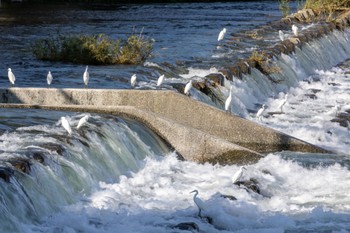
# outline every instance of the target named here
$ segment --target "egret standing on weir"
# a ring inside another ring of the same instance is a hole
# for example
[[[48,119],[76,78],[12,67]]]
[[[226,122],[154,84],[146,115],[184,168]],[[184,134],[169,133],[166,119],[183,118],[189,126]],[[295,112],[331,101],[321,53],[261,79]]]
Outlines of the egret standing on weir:
[[[72,130],[70,125],[69,122],[66,117],[62,116],[64,117],[61,117],[61,123],[63,127],[69,134],[70,135],[72,134]]]
[[[164,80],[164,74],[160,76],[159,77],[157,81],[157,85],[159,88],[162,84]]]
[[[189,193],[195,193],[193,199],[199,210],[198,216],[201,217],[202,217],[201,215],[201,211],[204,211],[205,209],[205,205],[203,201],[199,198],[197,197],[198,193],[198,190],[194,190],[191,192]]]
[[[259,109],[256,115],[256,119],[260,121],[261,121],[262,114],[265,109],[265,103],[264,105],[263,103],[262,108]]]
[[[133,74],[130,80],[130,83],[133,88],[136,84],[137,77],[136,74]]]
[[[15,76],[12,71],[11,68],[8,68],[8,77],[11,85],[14,85],[15,83]]]
[[[284,41],[285,36],[284,35],[283,31],[281,30],[279,30],[279,37],[281,41]]]
[[[184,89],[184,93],[185,95],[189,95],[190,90],[192,87],[192,80],[190,80],[186,85]]]
[[[228,97],[225,102],[225,111],[228,112],[229,111],[232,99],[232,84],[230,87],[230,92]]]
[[[83,76],[84,85],[85,83],[85,88],[87,88],[89,80],[89,76],[88,67],[87,65],[84,73]]]
[[[226,32],[226,28],[223,28],[220,32],[218,36],[218,41],[224,40],[223,39],[224,37]]]
[[[86,125],[86,123],[88,120],[89,116],[87,115],[86,115],[80,119],[77,126],[77,129],[81,128],[85,123]]]
[[[298,27],[297,26],[293,24],[292,26],[292,30],[295,36],[298,36]]]
[[[47,78],[47,82],[48,86],[51,85],[53,79],[52,75],[50,71],[48,71]]]

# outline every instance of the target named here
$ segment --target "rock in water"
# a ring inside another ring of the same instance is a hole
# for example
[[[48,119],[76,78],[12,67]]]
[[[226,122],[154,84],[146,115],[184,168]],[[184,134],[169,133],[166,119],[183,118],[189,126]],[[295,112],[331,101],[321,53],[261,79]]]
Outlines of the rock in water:
[[[192,232],[194,231],[199,232],[199,228],[197,224],[193,222],[183,222],[185,223],[180,223],[172,227],[180,230],[192,231]]]
[[[250,180],[242,181],[238,181],[233,184],[240,186],[241,186],[241,185],[247,188],[247,189],[259,194],[260,194],[260,189],[258,185],[258,181],[256,179],[252,178],[248,179]]]

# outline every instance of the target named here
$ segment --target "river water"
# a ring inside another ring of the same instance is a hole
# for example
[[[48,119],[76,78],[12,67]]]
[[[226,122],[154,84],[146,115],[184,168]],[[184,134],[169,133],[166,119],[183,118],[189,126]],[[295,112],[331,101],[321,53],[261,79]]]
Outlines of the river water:
[[[83,113],[78,113],[36,110],[4,109],[0,114],[0,173],[9,175],[0,179],[0,232],[209,232],[350,232],[350,198],[348,192],[350,185],[350,124],[346,119],[350,105],[349,82],[350,31],[334,32],[321,39],[306,44],[292,54],[275,57],[273,61],[282,71],[271,76],[280,82],[273,83],[257,70],[239,80],[226,81],[224,86],[217,89],[224,101],[232,84],[234,97],[231,106],[231,113],[276,129],[335,152],[334,154],[314,154],[285,152],[269,154],[255,164],[247,165],[242,180],[256,179],[261,190],[259,194],[232,184],[232,177],[239,168],[235,165],[211,165],[179,160],[174,152],[157,135],[141,124],[130,119],[106,115],[89,114],[88,123],[78,130],[76,126]],[[191,79],[199,80],[223,64],[228,64],[253,49],[254,45],[247,43],[245,47],[230,47],[228,34],[241,32],[280,18],[277,1],[256,2],[124,5],[110,7],[92,6],[86,7],[66,6],[23,8],[0,8],[0,17],[6,16],[11,22],[0,21],[0,86],[8,86],[7,68],[11,67],[16,76],[16,86],[45,87],[47,70],[51,70],[54,77],[53,87],[83,88],[82,75],[85,65],[43,62],[34,59],[29,48],[35,39],[55,34],[58,29],[62,33],[104,33],[113,37],[126,36],[135,28],[156,40],[153,56],[143,66],[90,66],[91,88],[130,88],[129,81],[131,75],[136,72],[139,81],[136,88],[154,88],[158,75],[166,73],[165,85],[161,88],[172,89],[171,83],[184,83]],[[192,199],[194,189],[198,190],[205,207],[201,214],[207,218],[198,218],[198,210]],[[191,94],[193,98],[223,108],[193,88]],[[67,118],[73,129],[71,136],[62,128],[60,120],[63,115]],[[275,44],[278,40],[277,31],[272,30],[266,35],[265,43]],[[228,31],[225,42],[217,43],[217,35],[224,26]],[[260,120],[254,116],[263,103],[267,106]],[[189,223],[197,229],[181,229],[179,223]],[[288,92],[288,98],[281,112],[278,106]],[[231,195],[237,198],[234,202],[219,195]],[[299,25],[302,31],[313,25]],[[289,29],[284,29],[288,37],[291,33]]]

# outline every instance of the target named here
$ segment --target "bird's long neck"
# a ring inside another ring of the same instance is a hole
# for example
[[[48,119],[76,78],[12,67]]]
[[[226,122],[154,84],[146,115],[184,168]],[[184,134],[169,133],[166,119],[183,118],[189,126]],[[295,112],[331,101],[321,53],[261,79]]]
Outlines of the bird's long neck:
[[[196,191],[193,198],[195,200],[198,194],[198,191]]]

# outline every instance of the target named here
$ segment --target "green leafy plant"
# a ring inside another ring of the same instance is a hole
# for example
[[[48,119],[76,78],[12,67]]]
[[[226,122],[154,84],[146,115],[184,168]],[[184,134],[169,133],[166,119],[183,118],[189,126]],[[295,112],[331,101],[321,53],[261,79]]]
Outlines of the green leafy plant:
[[[289,6],[290,0],[279,0],[279,9],[282,13],[283,17],[287,17],[285,16],[289,15],[290,11],[290,4]]]
[[[114,64],[142,64],[150,55],[153,48],[154,41],[144,37],[142,33],[139,35],[131,34],[127,40],[118,39],[114,40],[103,34],[93,35],[73,35],[65,36],[58,33],[58,35],[54,37],[37,40],[33,46],[33,53],[37,59],[44,60],[69,62],[85,64],[103,65]]]

